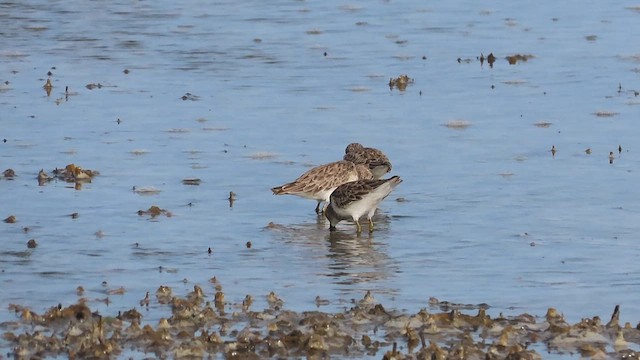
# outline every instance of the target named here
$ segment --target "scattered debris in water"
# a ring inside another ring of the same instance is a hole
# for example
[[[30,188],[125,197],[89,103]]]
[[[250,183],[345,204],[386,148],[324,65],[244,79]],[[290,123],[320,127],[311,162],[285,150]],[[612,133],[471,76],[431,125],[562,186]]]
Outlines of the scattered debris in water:
[[[342,312],[332,313],[317,311],[298,312],[284,309],[284,301],[272,291],[266,297],[269,307],[260,311],[251,311],[253,299],[249,294],[239,303],[229,303],[220,285],[214,277],[211,282],[216,289],[212,300],[198,284],[184,298],[174,295],[172,289],[164,285],[159,287],[153,299],[148,291],[136,305],[169,313],[152,324],[135,308],[110,315],[93,312],[84,301],[64,307],[61,303],[40,314],[19,304],[8,304],[8,310],[16,314],[16,320],[0,324],[3,331],[2,338],[12,346],[8,357],[25,358],[59,357],[73,355],[78,358],[98,357],[117,357],[124,352],[133,350],[160,357],[169,355],[179,358],[188,356],[200,358],[214,356],[238,358],[308,357],[312,358],[381,356],[385,359],[505,358],[522,359],[541,359],[543,355],[534,350],[542,348],[550,354],[575,354],[595,358],[637,358],[638,354],[631,348],[640,343],[640,330],[628,323],[620,324],[620,308],[616,305],[610,320],[604,324],[597,315],[571,325],[555,308],[549,308],[544,318],[525,313],[514,316],[488,316],[486,304],[471,305],[450,303],[433,298],[429,299],[428,307],[413,313],[388,309],[376,301],[370,292]],[[329,300],[315,296],[315,307],[331,304]],[[124,294],[124,287],[105,291],[112,294]],[[76,288],[78,296],[84,295],[84,288]]]
[[[551,152],[553,157],[554,157],[557,151],[557,148],[556,150],[555,145],[552,145],[552,147],[550,151]]]
[[[65,168],[61,169],[55,168],[52,173],[54,174],[55,178],[63,180],[70,183],[87,182],[91,182],[92,178],[100,174],[99,172],[94,170],[84,169],[72,163],[73,164],[68,164]],[[48,181],[52,179],[42,169],[39,173],[38,178],[39,182],[42,181]]]
[[[15,215],[11,215],[9,216],[3,220],[6,223],[16,223],[17,221],[17,219]]]
[[[609,154],[609,164],[613,164],[614,160],[615,160],[615,156],[613,151],[612,150]]]
[[[27,241],[27,246],[29,249],[33,249],[37,247],[38,245],[35,239],[31,239]]]
[[[480,62],[481,68],[483,65],[485,60],[487,61],[491,69],[492,67],[493,69],[493,64],[494,64],[496,60],[495,56],[491,53],[485,58],[482,52],[481,55],[478,57],[477,58]]]

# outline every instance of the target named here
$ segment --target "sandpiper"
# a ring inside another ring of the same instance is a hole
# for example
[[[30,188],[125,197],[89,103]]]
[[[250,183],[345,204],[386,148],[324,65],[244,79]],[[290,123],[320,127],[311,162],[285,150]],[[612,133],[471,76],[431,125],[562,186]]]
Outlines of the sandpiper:
[[[386,155],[378,149],[365,147],[358,143],[351,143],[346,147],[343,159],[358,164],[363,164],[369,167],[375,179],[379,179],[387,173],[391,171],[392,167],[391,163]]]
[[[372,218],[378,206],[383,199],[387,197],[394,188],[402,182],[399,176],[394,176],[388,179],[361,180],[350,182],[341,185],[330,195],[330,203],[326,210],[325,215],[330,223],[330,230],[336,230],[336,224],[343,220],[351,219],[355,222],[358,235],[362,230],[359,219],[366,214],[369,222],[369,232],[372,232],[374,228]]]
[[[352,181],[368,179],[373,179],[373,175],[366,166],[348,161],[342,160],[318,166],[311,169],[292,182],[271,189],[275,195],[289,194],[316,200],[317,204],[315,209],[316,213],[320,214],[325,211],[328,205],[330,196],[337,187],[345,183]],[[320,206],[323,201],[326,202],[321,211]]]

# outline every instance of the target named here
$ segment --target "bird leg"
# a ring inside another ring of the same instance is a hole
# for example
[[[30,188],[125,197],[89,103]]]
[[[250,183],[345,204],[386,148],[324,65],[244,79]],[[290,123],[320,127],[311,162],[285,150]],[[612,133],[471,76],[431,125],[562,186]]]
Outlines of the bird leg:
[[[369,223],[369,231],[370,233],[374,231],[374,224],[371,218],[368,219]]]
[[[360,225],[358,220],[356,220],[358,219],[354,220],[357,227],[357,234],[360,234],[362,231],[361,225]]]
[[[319,201],[318,200],[317,205],[315,209],[316,214],[321,215],[319,214],[323,214],[320,211],[320,207],[321,201]],[[324,212],[324,209],[323,210]]]

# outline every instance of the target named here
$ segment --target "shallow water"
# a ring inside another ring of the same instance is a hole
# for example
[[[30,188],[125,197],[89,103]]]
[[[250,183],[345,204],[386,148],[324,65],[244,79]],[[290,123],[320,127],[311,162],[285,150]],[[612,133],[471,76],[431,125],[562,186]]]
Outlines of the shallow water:
[[[83,286],[92,309],[112,313],[134,307],[144,294],[164,284],[186,294],[197,283],[213,294],[212,276],[220,281],[230,302],[240,302],[249,293],[264,305],[264,295],[274,290],[291,310],[314,310],[316,295],[330,301],[321,311],[343,310],[370,289],[385,307],[414,311],[426,306],[429,297],[465,304],[489,303],[489,313],[544,315],[547,307],[557,307],[571,321],[597,315],[607,319],[616,304],[621,304],[621,321],[640,322],[637,234],[640,230],[637,191],[639,158],[637,154],[640,56],[630,41],[640,17],[635,3],[566,2],[554,8],[505,3],[489,7],[462,1],[430,6],[418,1],[394,2],[144,2],[81,3],[28,1],[20,3],[0,3],[0,29],[4,41],[0,54],[0,139],[0,170],[14,168],[17,178],[1,180],[0,218],[15,215],[19,222],[0,225],[3,245],[0,251],[0,322],[16,318],[6,307],[14,302],[37,310],[77,301],[76,287]],[[354,141],[385,150],[403,182],[379,208],[375,233],[356,238],[353,224],[342,223],[335,234],[313,213],[314,202],[293,197],[274,197],[268,189],[296,178],[311,166],[340,159],[347,144]],[[38,186],[37,173],[72,163],[101,173],[79,190],[61,180]],[[415,80],[405,91],[389,90],[388,79],[405,73]],[[172,217],[137,216],[153,204],[171,212]],[[509,66],[506,55],[533,54],[530,60]],[[476,60],[480,54],[497,56],[493,68]],[[155,323],[161,315],[151,305],[144,318]],[[159,193],[144,195],[132,189],[153,186]],[[54,87],[49,97],[42,86],[49,77]],[[183,185],[185,178],[200,178],[200,185]],[[227,198],[230,190],[238,195],[231,207]],[[124,295],[109,295],[109,290],[125,288]],[[40,245],[33,250],[25,246],[30,238]],[[610,165],[609,151],[617,156]]]

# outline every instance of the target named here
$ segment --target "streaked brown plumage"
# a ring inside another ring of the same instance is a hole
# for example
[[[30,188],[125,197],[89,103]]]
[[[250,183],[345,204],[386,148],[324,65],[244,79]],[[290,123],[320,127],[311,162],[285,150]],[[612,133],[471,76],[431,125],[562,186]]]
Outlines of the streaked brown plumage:
[[[289,194],[316,200],[317,202],[316,213],[321,213],[320,206],[323,201],[327,202],[322,210],[323,212],[327,207],[331,193],[339,186],[347,182],[354,181],[361,179],[372,179],[373,175],[366,166],[354,164],[353,162],[341,160],[315,167],[306,172],[294,181],[271,189],[275,195]]]
[[[387,156],[381,151],[377,149],[365,147],[358,143],[351,143],[346,147],[343,159],[358,164],[363,164],[369,167],[375,179],[379,179],[387,173],[391,171],[392,166]]]
[[[362,229],[359,223],[359,219],[366,214],[369,222],[369,231],[372,232],[374,226],[372,218],[378,206],[383,199],[387,197],[394,188],[402,182],[402,181],[397,175],[388,179],[360,180],[346,183],[339,186],[330,196],[330,203],[326,210],[325,215],[330,222],[330,230],[336,230],[336,224],[343,220],[353,220],[356,224],[358,233],[361,233]]]

